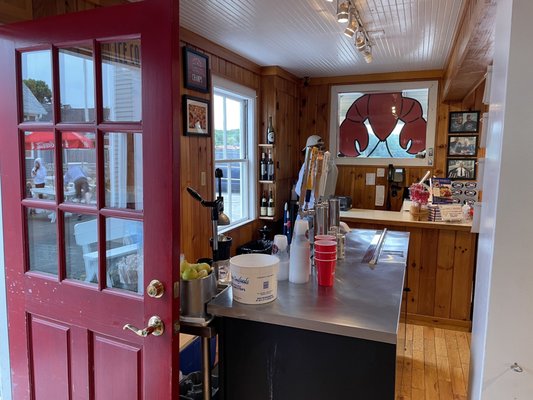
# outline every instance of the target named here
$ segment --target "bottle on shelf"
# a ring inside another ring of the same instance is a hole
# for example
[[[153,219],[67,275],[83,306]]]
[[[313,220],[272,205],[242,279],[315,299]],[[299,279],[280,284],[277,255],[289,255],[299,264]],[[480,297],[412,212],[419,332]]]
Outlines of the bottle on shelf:
[[[273,116],[269,116],[269,119],[267,129],[267,143],[270,144],[274,144],[275,140],[275,134],[273,126],[272,117]]]
[[[265,157],[265,153],[263,152],[261,153],[260,170],[260,180],[268,180],[268,168],[267,161]]]
[[[268,152],[267,167],[267,180],[269,181],[273,181],[274,179],[274,171],[275,171],[274,167],[274,163],[272,158],[272,154],[269,150]]]
[[[269,217],[273,217],[275,212],[275,208],[274,203],[275,205],[274,198],[271,190],[269,193],[269,195],[267,209],[267,216]]]
[[[260,216],[264,217],[267,216],[267,212],[268,204],[266,196],[266,192],[263,192],[263,193],[260,204]]]

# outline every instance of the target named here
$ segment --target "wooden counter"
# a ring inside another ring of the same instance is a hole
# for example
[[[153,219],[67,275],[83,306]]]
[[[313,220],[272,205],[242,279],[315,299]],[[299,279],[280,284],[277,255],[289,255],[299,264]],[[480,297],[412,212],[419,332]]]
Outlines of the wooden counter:
[[[471,223],[454,223],[415,221],[407,211],[388,211],[352,209],[341,213],[341,220],[347,223],[351,228],[404,230],[410,232],[408,263],[405,285],[409,290],[406,294],[407,300],[407,319],[411,322],[419,322],[446,327],[450,326],[470,330],[477,241],[477,234],[470,232]]]

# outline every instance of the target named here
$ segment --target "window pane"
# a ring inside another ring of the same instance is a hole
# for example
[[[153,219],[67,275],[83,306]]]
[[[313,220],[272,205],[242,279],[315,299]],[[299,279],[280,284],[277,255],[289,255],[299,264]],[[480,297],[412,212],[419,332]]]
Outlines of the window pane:
[[[109,133],[104,136],[104,145],[105,153],[104,157],[105,167],[105,207],[124,208],[139,210],[143,210],[143,189],[142,166],[142,135],[138,133]]]
[[[143,224],[139,221],[134,221],[115,218],[108,218],[106,221],[106,262],[108,278],[108,287],[118,288],[142,294],[143,290]]]
[[[95,205],[96,201],[95,191],[97,182],[96,169],[96,153],[94,133],[78,132],[61,132],[63,155],[64,190],[65,202],[80,202]]]
[[[94,283],[98,283],[98,259],[97,236],[97,220],[95,216],[77,214],[65,213],[64,221],[65,227],[66,274],[67,278],[79,280]]]
[[[102,67],[103,105],[103,115],[105,121],[139,121],[142,119],[141,106],[142,97],[141,74],[141,43],[139,39],[121,41],[101,44]]]
[[[25,157],[25,179],[26,185],[25,198],[39,198],[37,199],[55,200],[55,155],[54,132],[30,132],[26,131],[24,134],[24,140],[27,157]]]
[[[57,234],[55,219],[55,213],[47,210],[36,208],[27,208],[27,229],[29,257],[29,269],[32,271],[39,271],[57,276],[58,266],[58,257]]]
[[[53,121],[52,95],[52,77],[51,50],[42,50],[40,51],[26,52],[21,54],[22,74],[23,122],[30,121],[49,122]]]
[[[395,92],[385,93],[363,93],[359,92],[343,93],[338,94],[339,150],[344,156],[366,158],[415,158],[416,154],[424,150],[426,146],[426,126],[429,101],[429,88],[411,89]]]
[[[227,98],[226,103],[226,140],[225,142],[227,150],[226,159],[239,159],[243,158],[242,151],[242,142],[243,138],[242,131],[242,119],[243,115],[242,108],[243,106],[241,101],[234,100],[230,98]]]
[[[244,218],[248,215],[247,206],[247,193],[242,178],[246,176],[246,164],[242,162],[224,164],[218,163],[215,166],[223,171],[222,186],[222,195],[224,199],[224,211],[230,219],[231,223],[235,223]],[[216,182],[216,188],[218,192],[218,182]]]
[[[69,48],[59,50],[59,66],[60,88],[61,112],[61,122],[87,122],[95,120],[94,109],[94,75],[93,50],[91,46],[81,46],[77,47]]]

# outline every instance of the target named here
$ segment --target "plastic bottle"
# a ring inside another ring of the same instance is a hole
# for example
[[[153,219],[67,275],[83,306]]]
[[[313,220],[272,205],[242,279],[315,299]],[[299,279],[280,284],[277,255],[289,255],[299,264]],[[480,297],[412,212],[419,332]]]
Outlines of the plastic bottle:
[[[289,282],[299,284],[308,282],[309,280],[311,270],[310,257],[310,244],[306,236],[306,233],[308,229],[308,222],[305,220],[295,220],[294,236],[291,243],[289,267]]]

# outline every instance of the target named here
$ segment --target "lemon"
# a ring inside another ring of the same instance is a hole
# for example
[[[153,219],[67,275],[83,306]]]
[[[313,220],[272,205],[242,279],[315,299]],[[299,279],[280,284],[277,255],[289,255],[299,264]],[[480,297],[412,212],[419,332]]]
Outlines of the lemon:
[[[193,268],[187,268],[181,275],[183,280],[194,280],[198,278],[198,272]]]

